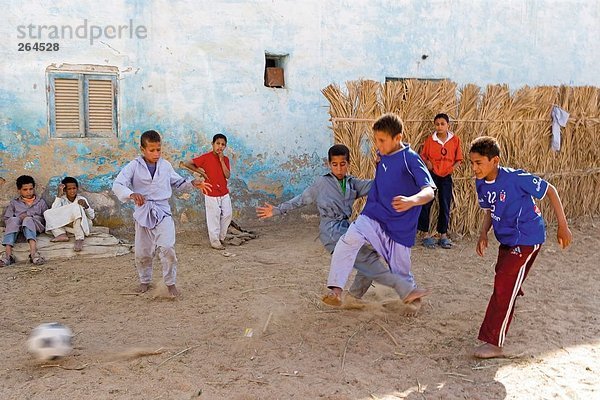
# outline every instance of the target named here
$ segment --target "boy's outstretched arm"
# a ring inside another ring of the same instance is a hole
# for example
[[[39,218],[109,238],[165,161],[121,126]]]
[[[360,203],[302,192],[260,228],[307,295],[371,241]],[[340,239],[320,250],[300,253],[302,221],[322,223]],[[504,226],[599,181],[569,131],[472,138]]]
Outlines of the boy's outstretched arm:
[[[262,207],[260,206],[256,208],[256,213],[258,218],[263,219],[269,218],[273,216],[273,205],[270,204],[265,202],[263,206]]]
[[[208,176],[203,168],[196,167],[194,163],[191,161],[183,162],[185,161],[180,161],[179,166],[181,168],[185,168],[193,172],[200,174],[204,179],[208,179]]]
[[[488,246],[488,233],[492,225],[491,210],[489,209],[484,209],[484,217],[481,228],[476,248],[476,251],[478,255],[483,257],[486,250]]]
[[[434,198],[435,194],[434,189],[430,186],[425,186],[416,194],[412,196],[397,196],[393,199],[392,203],[392,207],[398,212],[406,211],[413,207],[425,204],[429,202]]]
[[[373,183],[373,179],[354,179],[354,181],[353,181],[355,189],[357,193],[357,197],[362,197],[367,195],[368,194]]]
[[[556,217],[558,225],[557,234],[557,238],[558,242],[562,249],[566,248],[571,244],[572,240],[572,234],[568,226],[568,224],[562,203],[556,189],[553,185],[549,184],[546,195],[547,195],[550,201]]]
[[[191,183],[193,186],[202,191],[202,193],[207,194],[212,191],[212,185],[200,179],[194,179]]]
[[[285,214],[289,211],[314,203],[318,192],[318,183],[314,183],[301,194],[277,206],[276,207],[268,203],[264,203],[264,207],[256,207],[257,217],[262,219],[271,217],[275,215]]]

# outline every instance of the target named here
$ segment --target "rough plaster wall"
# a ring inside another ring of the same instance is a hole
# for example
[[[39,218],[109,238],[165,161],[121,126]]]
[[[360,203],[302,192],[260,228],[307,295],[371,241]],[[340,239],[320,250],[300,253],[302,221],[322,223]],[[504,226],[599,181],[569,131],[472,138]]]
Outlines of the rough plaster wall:
[[[277,202],[298,193],[324,170],[322,161],[331,142],[326,103],[319,90],[328,84],[361,78],[384,80],[386,76],[432,78],[449,78],[461,84],[509,83],[512,87],[547,84],[600,85],[596,67],[600,62],[598,43],[600,1],[510,1],[506,2],[457,0],[423,1],[134,1],[71,2],[63,1],[16,2],[0,0],[3,11],[0,37],[5,45],[0,50],[0,151],[0,174],[9,181],[26,172],[53,192],[60,177],[69,174],[79,178],[86,189],[94,194],[107,216],[107,223],[118,225],[131,208],[120,209],[107,191],[120,167],[136,155],[140,131],[157,128],[164,136],[165,157],[175,163],[208,150],[212,134],[222,132],[229,136],[229,153],[234,162],[231,184],[237,216],[266,199]],[[112,139],[48,139],[45,68],[52,63],[113,65],[120,69],[119,103],[120,137]],[[95,25],[117,25],[133,23],[148,28],[147,39],[100,39],[92,45],[85,39],[57,39],[62,48],[57,52],[17,52],[17,42],[36,40],[17,39],[17,25],[81,25],[84,19]],[[263,87],[264,51],[290,54],[286,66],[286,89],[272,89]],[[194,193],[172,201],[177,215],[185,212],[184,220],[202,220],[201,195]],[[2,202],[13,194],[3,189]]]

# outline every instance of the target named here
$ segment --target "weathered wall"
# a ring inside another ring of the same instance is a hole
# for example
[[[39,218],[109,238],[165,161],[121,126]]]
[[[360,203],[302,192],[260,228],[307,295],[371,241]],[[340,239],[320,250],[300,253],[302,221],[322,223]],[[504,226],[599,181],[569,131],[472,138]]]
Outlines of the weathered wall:
[[[327,103],[319,91],[330,83],[365,78],[382,81],[387,77],[449,78],[458,83],[507,83],[514,87],[545,84],[600,85],[600,50],[598,44],[600,5],[599,1],[512,1],[506,2],[458,0],[420,1],[121,1],[81,2],[59,1],[16,2],[0,0],[2,11],[0,62],[0,174],[7,179],[1,201],[9,199],[13,180],[22,173],[32,174],[41,186],[55,188],[58,179],[68,173],[79,178],[103,211],[108,225],[119,225],[129,211],[123,211],[107,191],[120,167],[137,154],[139,132],[155,128],[165,136],[165,157],[175,163],[208,150],[211,136],[219,131],[229,136],[229,153],[234,159],[232,189],[237,217],[250,217],[252,207],[267,198],[277,202],[303,190],[323,168],[323,159],[332,139],[328,124]],[[120,72],[119,105],[120,131],[117,139],[49,139],[48,131],[45,69],[50,65],[63,63],[117,66]],[[17,52],[18,42],[36,42],[31,38],[18,38],[18,25],[81,25],[86,18],[89,25],[144,25],[148,37],[112,39],[54,39],[61,45],[58,52]],[[288,53],[285,89],[271,89],[263,86],[264,52]],[[202,220],[200,196],[196,192],[190,197],[173,200],[178,215],[185,211],[185,219]]]

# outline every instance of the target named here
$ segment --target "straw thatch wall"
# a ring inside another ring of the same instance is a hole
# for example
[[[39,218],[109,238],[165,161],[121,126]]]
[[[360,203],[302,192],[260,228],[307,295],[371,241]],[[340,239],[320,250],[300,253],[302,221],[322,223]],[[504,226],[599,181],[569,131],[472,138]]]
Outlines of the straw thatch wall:
[[[472,84],[459,88],[455,83],[448,81],[437,82],[410,80],[383,84],[375,81],[362,80],[347,82],[345,91],[336,85],[330,85],[322,90],[330,105],[330,112],[335,142],[347,145],[351,150],[351,173],[357,177],[372,178],[375,170],[375,149],[372,143],[371,125],[375,119],[385,112],[396,112],[405,122],[404,142],[409,142],[417,152],[427,136],[433,132],[432,118],[436,113],[445,112],[452,118],[451,130],[461,138],[465,161],[453,175],[455,184],[450,231],[457,234],[477,233],[480,217],[468,155],[469,144],[477,136],[487,135],[497,137],[501,146],[501,165],[523,169],[541,176],[558,188],[568,218],[600,215],[600,148],[597,144],[600,134],[600,87],[525,87],[512,93],[506,85],[490,85],[484,90]],[[568,124],[562,131],[562,144],[560,152],[551,151],[551,109],[554,103],[570,113]],[[555,221],[549,201],[541,200],[540,206],[547,221]],[[432,220],[433,228],[437,209],[434,205]]]

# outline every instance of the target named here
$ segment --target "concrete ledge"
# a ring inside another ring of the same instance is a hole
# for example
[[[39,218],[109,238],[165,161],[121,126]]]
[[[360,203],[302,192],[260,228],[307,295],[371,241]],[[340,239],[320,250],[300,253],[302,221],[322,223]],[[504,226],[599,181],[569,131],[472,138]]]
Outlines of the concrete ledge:
[[[37,239],[38,249],[40,253],[46,258],[47,262],[55,259],[82,258],[109,258],[127,254],[131,252],[133,245],[122,241],[109,234],[109,228],[100,226],[93,226],[90,235],[85,238],[82,252],[73,252],[74,241],[74,237],[69,234],[70,242],[50,242],[52,236],[44,233],[39,235]],[[28,262],[29,250],[29,245],[20,238],[12,250],[18,264],[24,263]],[[4,233],[4,228],[0,228],[2,236]]]

